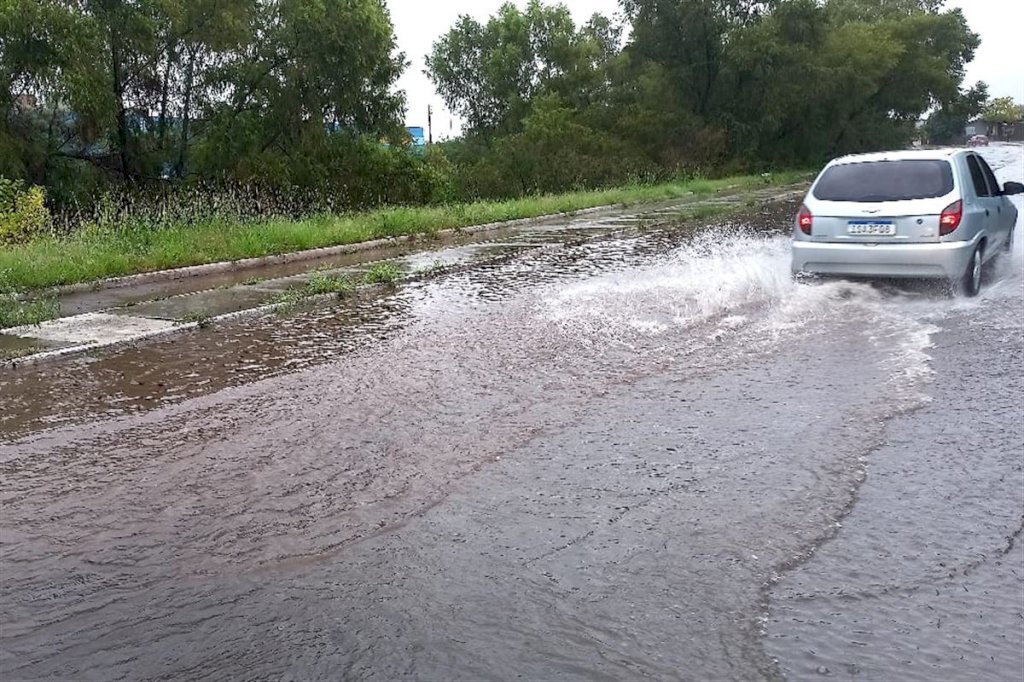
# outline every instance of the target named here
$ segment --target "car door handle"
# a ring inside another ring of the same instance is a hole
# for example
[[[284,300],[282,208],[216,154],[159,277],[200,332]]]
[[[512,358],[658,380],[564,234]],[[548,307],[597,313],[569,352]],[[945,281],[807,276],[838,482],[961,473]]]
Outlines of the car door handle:
[[[988,216],[990,215],[990,210],[988,209],[985,210],[985,215]]]

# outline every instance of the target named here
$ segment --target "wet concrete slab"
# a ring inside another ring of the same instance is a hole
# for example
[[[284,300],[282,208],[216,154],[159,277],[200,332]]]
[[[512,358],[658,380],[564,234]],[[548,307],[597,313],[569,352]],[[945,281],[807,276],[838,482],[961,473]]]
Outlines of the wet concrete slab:
[[[207,291],[148,302],[125,308],[117,309],[110,312],[123,317],[141,317],[174,321],[188,320],[200,316],[213,317],[270,304],[279,293],[255,287],[241,286]]]
[[[6,330],[5,334],[41,341],[70,345],[84,345],[102,343],[114,343],[147,337],[173,328],[175,324],[169,321],[133,316],[104,313],[86,313],[84,314],[48,321],[36,326],[17,327]]]

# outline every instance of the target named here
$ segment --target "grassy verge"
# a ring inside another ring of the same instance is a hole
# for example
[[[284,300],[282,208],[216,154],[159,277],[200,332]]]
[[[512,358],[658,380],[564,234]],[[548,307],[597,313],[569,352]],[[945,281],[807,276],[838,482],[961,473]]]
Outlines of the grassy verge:
[[[710,194],[726,190],[738,190],[791,183],[806,178],[806,174],[794,172],[760,176],[747,176],[710,180],[696,180],[648,186],[637,186],[492,202],[483,202],[434,207],[395,207],[359,214],[318,217],[299,221],[275,220],[247,223],[213,220],[198,226],[153,229],[83,230],[66,239],[49,238],[23,245],[0,248],[0,275],[14,290],[25,291],[163,269],[286,253],[321,247],[355,243],[383,237],[433,233],[440,230],[543,215],[614,204],[626,205]]]

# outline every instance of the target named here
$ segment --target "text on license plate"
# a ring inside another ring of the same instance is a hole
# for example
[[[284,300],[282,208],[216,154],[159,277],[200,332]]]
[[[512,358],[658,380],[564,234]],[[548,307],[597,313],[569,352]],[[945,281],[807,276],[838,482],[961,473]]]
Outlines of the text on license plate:
[[[853,235],[865,235],[888,236],[895,235],[896,231],[895,224],[890,221],[850,221],[848,224],[848,234]]]

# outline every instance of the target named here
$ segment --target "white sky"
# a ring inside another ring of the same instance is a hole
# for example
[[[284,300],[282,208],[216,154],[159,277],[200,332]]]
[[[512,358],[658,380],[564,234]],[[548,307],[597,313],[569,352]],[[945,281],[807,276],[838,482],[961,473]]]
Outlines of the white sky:
[[[407,125],[427,126],[427,105],[434,107],[433,126],[435,139],[447,138],[452,122],[454,134],[460,131],[460,122],[449,113],[427,77],[423,73],[425,56],[431,49],[433,42],[448,30],[460,14],[468,14],[482,21],[496,12],[505,0],[386,0],[394,23],[399,47],[411,64],[397,85],[406,92],[408,100]],[[1012,96],[1019,102],[1024,102],[1024,62],[1020,57],[1024,50],[1020,44],[1024,39],[1024,3],[1019,0],[947,0],[947,7],[961,7],[972,30],[980,34],[982,43],[967,71],[966,85],[981,80],[988,82],[991,96]],[[597,11],[610,16],[618,12],[618,0],[561,0],[568,7],[579,25]],[[524,7],[527,0],[514,0],[516,5]]]

